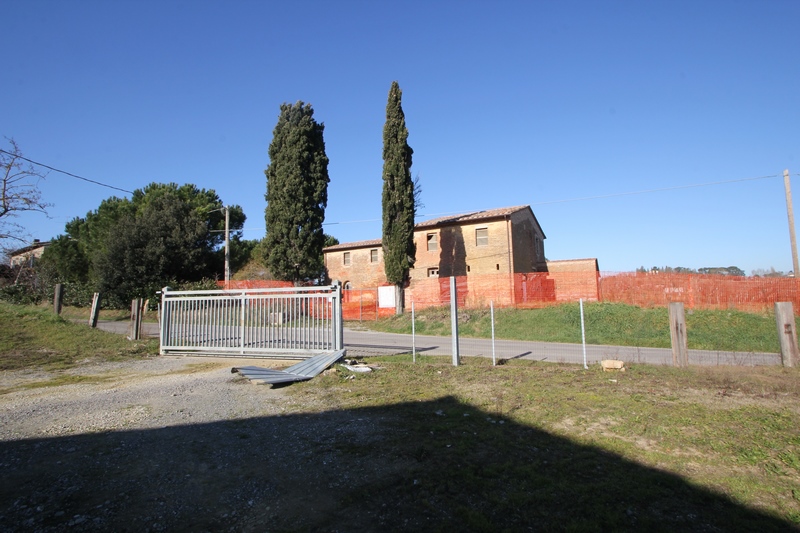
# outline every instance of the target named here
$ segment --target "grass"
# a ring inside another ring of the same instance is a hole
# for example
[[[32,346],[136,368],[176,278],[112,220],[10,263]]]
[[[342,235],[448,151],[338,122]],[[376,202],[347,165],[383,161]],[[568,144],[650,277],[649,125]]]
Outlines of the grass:
[[[539,524],[543,530],[592,531],[617,530],[673,531],[677,530],[774,531],[800,527],[800,381],[799,369],[776,367],[708,367],[683,369],[644,365],[634,366],[624,373],[603,373],[598,366],[585,370],[578,366],[549,364],[518,360],[494,368],[486,358],[465,358],[465,365],[453,368],[445,357],[421,356],[414,365],[406,355],[367,359],[378,370],[368,374],[335,373],[286,390],[297,399],[311,402],[333,397],[339,409],[369,409],[384,413],[394,429],[381,441],[380,452],[410,462],[402,479],[391,478],[373,489],[400,507],[414,504],[436,517],[445,508],[450,514],[437,526],[439,530],[510,531],[520,524]],[[368,460],[377,451],[371,447],[347,447],[355,462]]]
[[[131,319],[130,309],[100,309],[98,316],[98,320],[111,321],[127,321]],[[88,322],[91,312],[91,308],[75,307],[66,307],[62,307],[61,316],[68,320],[80,321],[81,320]],[[157,322],[157,313],[151,310],[145,313],[143,319],[146,322]],[[47,309],[51,309],[50,305],[42,308]]]
[[[87,362],[98,360],[118,360],[158,353],[158,340],[130,342],[123,336],[89,328],[87,325],[73,323],[43,308],[19,306],[0,301],[0,370],[14,370],[24,368],[42,368],[48,370],[66,369]]]
[[[778,353],[780,349],[774,315],[749,313],[733,310],[686,310],[687,343],[691,349]],[[584,303],[584,320],[587,344],[669,348],[670,342],[668,310],[664,308],[641,308],[621,303]],[[499,308],[495,310],[495,334],[498,339],[568,343],[581,343],[581,321],[579,303],[569,303],[538,309]],[[423,335],[450,335],[450,308],[428,308],[416,313],[415,333]],[[459,334],[466,337],[491,338],[491,318],[489,309],[460,309],[459,314]],[[362,326],[379,331],[398,333],[411,333],[411,313],[370,322],[363,322]]]
[[[405,468],[379,479],[365,494],[338,493],[343,508],[355,513],[364,500],[384,502],[381,513],[399,531],[411,518],[418,529],[433,531],[511,531],[532,525],[541,530],[588,531],[783,531],[800,528],[800,369],[777,367],[666,367],[635,364],[624,373],[604,373],[598,368],[515,360],[496,367],[486,358],[464,358],[464,365],[454,368],[447,357],[420,356],[414,364],[409,355],[368,359],[376,371],[364,374],[333,372],[281,390],[296,404],[323,411],[362,410],[386,426],[377,444],[348,443],[342,450],[356,473],[359,464],[387,456]],[[68,368],[86,361],[117,360],[156,352],[154,341],[138,343],[67,321],[41,309],[13,306],[0,302],[0,369]],[[502,312],[517,318],[535,316],[557,323],[574,323],[574,311],[565,306],[548,315]],[[102,375],[77,377],[66,375],[30,386],[66,385],[104,379]],[[661,318],[635,309],[612,310],[613,316],[642,317],[636,328]],[[725,314],[695,317],[714,326],[752,318]],[[477,312],[462,322],[480,332],[482,318]],[[524,324],[514,328],[506,319],[508,329],[524,335]],[[626,330],[625,319],[609,329]]]

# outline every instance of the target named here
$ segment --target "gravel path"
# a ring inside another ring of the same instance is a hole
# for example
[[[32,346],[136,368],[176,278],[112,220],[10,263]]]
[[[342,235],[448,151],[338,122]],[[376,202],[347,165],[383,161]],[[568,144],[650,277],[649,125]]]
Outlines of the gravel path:
[[[0,377],[0,531],[218,531],[313,530],[331,521],[342,493],[362,488],[405,467],[397,461],[376,459],[354,471],[347,457],[348,446],[376,444],[391,423],[378,415],[336,409],[336,396],[255,385],[230,370],[233,365],[287,366],[293,362],[171,357],[158,357],[136,361],[85,366],[66,373],[4,372]],[[339,517],[335,523],[348,524],[345,530],[359,529],[364,523],[379,524],[381,518],[364,513],[363,517]],[[33,384],[67,377],[72,383],[28,388]]]

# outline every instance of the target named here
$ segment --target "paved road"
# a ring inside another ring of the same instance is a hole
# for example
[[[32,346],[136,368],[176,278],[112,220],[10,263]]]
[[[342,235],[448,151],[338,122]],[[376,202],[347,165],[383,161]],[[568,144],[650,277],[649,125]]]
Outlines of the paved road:
[[[415,347],[417,354],[452,356],[452,338],[418,335],[413,340],[411,335],[394,334],[345,328],[345,348],[350,356],[361,356],[408,353]],[[583,345],[575,344],[496,340],[494,344],[494,357],[498,360],[516,358],[549,362],[582,364],[584,360]],[[670,349],[615,346],[587,345],[585,359],[587,364],[596,363],[603,359],[617,359],[632,363],[644,363],[662,365],[672,365],[672,353]],[[734,352],[699,350],[689,350],[689,363],[693,365],[781,365],[780,354]],[[459,342],[459,351],[462,356],[493,357],[492,341],[488,339],[475,339],[462,337]],[[121,334],[129,334],[129,321],[99,321],[98,328]],[[143,324],[145,337],[159,337],[158,324],[148,322]]]
[[[553,362],[582,364],[584,360],[583,346],[579,344],[554,343],[523,341],[495,340],[494,355],[496,359],[524,359]],[[360,331],[345,329],[345,347],[350,355],[371,355],[393,353],[407,353],[412,351],[412,335],[391,334],[369,331]],[[617,359],[632,363],[672,365],[672,349],[618,346],[586,345],[586,364],[596,363],[604,359]],[[689,350],[689,364],[697,365],[781,365],[780,354]],[[429,355],[452,355],[452,337],[417,336],[414,341],[417,353]],[[493,349],[491,339],[475,339],[462,337],[459,341],[459,353],[463,356],[473,356],[492,357]]]

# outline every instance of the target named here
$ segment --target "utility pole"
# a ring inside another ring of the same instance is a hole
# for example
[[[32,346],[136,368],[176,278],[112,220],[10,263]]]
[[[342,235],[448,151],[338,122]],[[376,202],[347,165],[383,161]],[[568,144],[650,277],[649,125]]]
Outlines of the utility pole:
[[[792,249],[793,269],[793,273],[796,278],[800,277],[800,268],[798,258],[798,254],[796,238],[794,217],[791,193],[789,173],[788,169],[785,169],[783,173],[787,207],[788,219],[791,244]]]
[[[230,281],[230,249],[229,226],[229,206],[224,206],[225,212],[225,288],[228,289]]]

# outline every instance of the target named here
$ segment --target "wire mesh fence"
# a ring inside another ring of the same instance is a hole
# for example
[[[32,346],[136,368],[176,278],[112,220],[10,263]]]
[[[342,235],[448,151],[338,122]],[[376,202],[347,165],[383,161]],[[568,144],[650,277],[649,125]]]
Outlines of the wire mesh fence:
[[[491,301],[498,307],[537,308],[566,302],[591,301],[622,303],[643,307],[665,307],[671,302],[681,302],[691,309],[734,309],[752,312],[770,311],[776,302],[792,302],[796,309],[800,304],[800,282],[794,278],[771,278],[701,274],[578,271],[574,272],[546,272],[511,274],[503,273],[456,276],[459,307],[487,307]],[[393,314],[395,305],[382,306],[377,287],[344,290],[345,320],[372,320]],[[405,290],[407,302],[414,302],[417,309],[448,305],[450,298],[449,278],[432,277],[413,280]]]
[[[616,359],[632,363],[673,364],[667,304],[680,301],[688,308],[687,331],[689,339],[688,362],[692,365],[781,365],[780,346],[772,310],[776,301],[793,301],[798,297],[795,279],[744,278],[702,275],[590,273],[581,272],[556,275],[464,276],[456,278],[459,332],[458,350],[462,356],[492,357],[498,361],[520,358],[561,363],[579,363],[594,364],[605,359]],[[454,350],[449,322],[450,283],[446,277],[419,281],[406,291],[406,314],[392,319],[392,327],[403,334],[372,332],[364,324],[380,317],[393,317],[395,308],[382,307],[378,289],[352,289],[344,292],[345,343],[350,355],[369,355],[393,353],[452,356]],[[747,342],[741,342],[729,329],[747,332]]]

